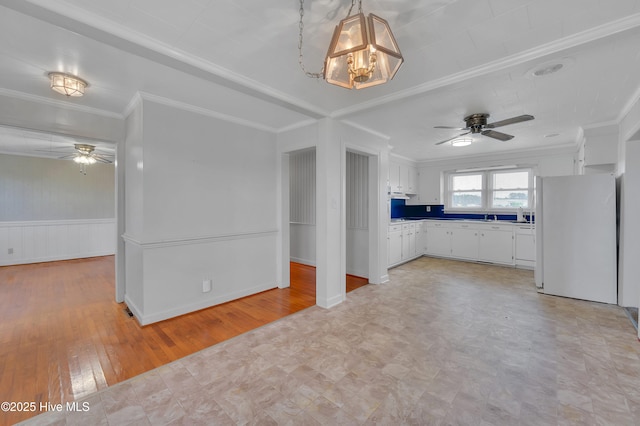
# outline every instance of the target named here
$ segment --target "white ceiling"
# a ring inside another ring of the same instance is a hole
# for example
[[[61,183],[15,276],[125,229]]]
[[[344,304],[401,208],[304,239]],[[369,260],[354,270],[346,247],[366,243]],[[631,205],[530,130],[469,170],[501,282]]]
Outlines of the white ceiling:
[[[281,131],[321,117],[333,117],[387,136],[395,154],[417,160],[573,145],[582,129],[618,121],[640,90],[640,0],[364,0],[363,11],[387,18],[406,61],[389,84],[354,92],[306,77],[298,65],[299,0],[276,1],[190,0],[0,0],[0,94],[51,102],[69,102],[80,108],[121,116],[137,92],[188,104],[270,131]],[[308,70],[319,72],[334,27],[347,14],[349,0],[307,0],[305,5],[304,64]],[[523,114],[535,115],[535,120],[498,129],[517,136],[507,143],[480,136],[477,143],[463,148],[434,144],[460,132],[432,128],[439,125],[464,127],[463,116],[482,112],[490,113],[492,122]],[[74,73],[90,82],[85,97],[68,99],[49,90],[46,74],[51,70]],[[543,77],[531,77],[531,69],[563,59],[566,65],[560,72]]]

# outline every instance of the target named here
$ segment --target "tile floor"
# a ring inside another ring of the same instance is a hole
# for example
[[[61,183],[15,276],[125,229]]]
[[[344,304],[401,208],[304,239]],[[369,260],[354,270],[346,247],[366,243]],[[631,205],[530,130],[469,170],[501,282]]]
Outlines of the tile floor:
[[[389,271],[391,282],[378,286],[368,285],[349,294],[347,302],[327,311],[315,306],[79,400],[80,411],[49,412],[24,422],[30,425],[53,424],[81,425],[170,424],[348,425],[353,424],[408,425],[543,425],[588,424],[640,425],[640,346],[634,328],[621,307],[537,294],[531,271],[429,258],[422,258]]]

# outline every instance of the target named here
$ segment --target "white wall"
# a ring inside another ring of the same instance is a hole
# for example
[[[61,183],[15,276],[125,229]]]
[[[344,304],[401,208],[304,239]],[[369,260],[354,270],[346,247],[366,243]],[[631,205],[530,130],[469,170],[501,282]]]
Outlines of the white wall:
[[[316,236],[315,213],[316,206],[315,161],[315,150],[303,150],[290,154],[290,256],[292,261],[308,265],[316,266]],[[369,248],[368,233],[368,195],[369,191],[368,172],[368,157],[354,153],[348,152],[346,159],[346,269],[346,273],[362,277],[368,277]]]
[[[585,173],[600,173],[604,172],[615,173],[616,164],[618,159],[618,151],[619,129],[617,124],[601,126],[586,129],[584,132],[585,141],[584,146],[584,167]]]
[[[619,162],[617,168],[621,178],[620,193],[620,230],[618,276],[618,304],[627,307],[640,307],[640,262],[640,223],[637,219],[640,206],[640,98],[632,106],[619,125],[620,133],[620,146],[618,150]]]
[[[142,204],[127,198],[126,215],[126,235],[127,303],[142,324],[147,324],[276,287],[277,192],[276,139],[273,134],[181,109],[167,102],[163,104],[142,99],[129,117],[128,129],[136,134],[127,140],[127,166],[127,172],[125,187],[142,199]],[[201,290],[204,279],[212,279],[213,291],[205,293]]]
[[[637,218],[640,207],[640,140],[626,141],[626,170],[622,178],[621,189],[621,201],[620,205],[621,215],[619,251],[619,305],[627,307],[640,307],[640,266],[637,261],[640,257],[640,222]]]
[[[21,264],[115,254],[114,166],[110,164],[97,164],[88,166],[86,175],[79,173],[78,165],[71,161],[0,154],[0,234],[0,265]]]
[[[552,150],[544,150],[525,153],[515,153],[452,159],[436,161],[425,161],[418,163],[419,173],[419,187],[421,199],[434,199],[434,187],[441,191],[442,186],[440,181],[442,172],[453,170],[480,167],[487,167],[513,164],[533,167],[536,174],[540,176],[556,176],[573,175],[577,152],[577,148],[564,148]],[[438,204],[444,204],[441,193]]]
[[[308,265],[315,266],[316,260],[316,161],[314,148],[305,150],[289,153],[289,198],[290,206],[289,210],[290,246],[290,257],[292,261]]]
[[[115,185],[114,180],[114,168],[112,164],[96,164],[87,166],[87,175],[80,174],[78,165],[72,161],[0,154],[0,222],[9,221],[66,220],[114,218],[115,213],[114,200]]]

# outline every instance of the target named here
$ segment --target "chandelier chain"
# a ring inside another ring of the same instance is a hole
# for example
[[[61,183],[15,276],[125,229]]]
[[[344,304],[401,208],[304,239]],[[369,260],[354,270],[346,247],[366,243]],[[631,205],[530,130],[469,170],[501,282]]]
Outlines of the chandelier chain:
[[[319,73],[307,71],[303,63],[303,48],[302,50],[303,42],[303,32],[304,26],[303,22],[304,10],[304,0],[300,0],[300,5],[299,12],[300,16],[299,25],[299,41],[298,45],[299,55],[299,64],[302,70],[307,77],[321,79],[319,78],[323,78],[324,66]],[[354,2],[356,0],[352,0],[352,7]]]

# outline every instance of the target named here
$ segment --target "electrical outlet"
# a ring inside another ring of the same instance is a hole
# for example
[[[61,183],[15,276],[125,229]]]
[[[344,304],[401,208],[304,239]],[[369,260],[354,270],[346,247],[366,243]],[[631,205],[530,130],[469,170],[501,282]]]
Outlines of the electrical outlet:
[[[202,291],[203,293],[210,292],[212,289],[212,280],[210,279],[204,279],[202,282]]]
[[[427,205],[426,208],[426,212],[431,212],[431,206]]]
[[[8,254],[10,254],[10,255],[14,253],[14,249],[12,248],[8,248]]]

